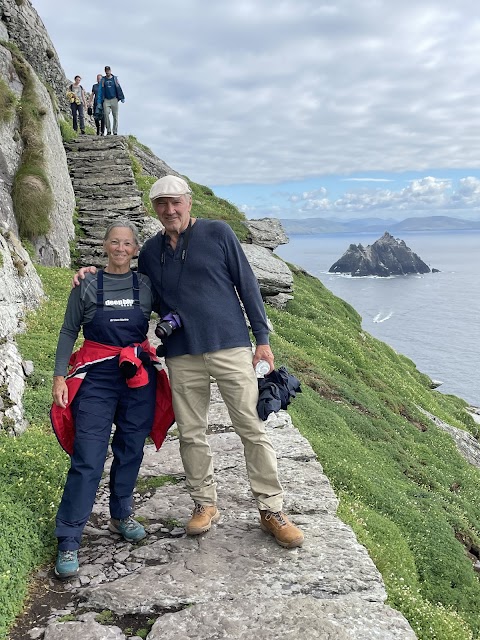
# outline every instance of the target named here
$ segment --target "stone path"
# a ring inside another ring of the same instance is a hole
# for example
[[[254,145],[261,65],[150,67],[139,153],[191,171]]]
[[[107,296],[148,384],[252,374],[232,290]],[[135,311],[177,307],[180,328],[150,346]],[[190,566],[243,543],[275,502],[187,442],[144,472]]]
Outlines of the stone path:
[[[122,136],[91,136],[85,135],[65,144],[68,165],[78,207],[77,222],[79,231],[77,232],[78,266],[93,265],[104,266],[102,242],[105,229],[112,220],[119,218],[127,218],[140,226],[146,214],[141,198],[142,194],[136,187],[126,138]]]
[[[174,430],[158,453],[147,444],[136,496],[136,516],[144,518],[149,536],[135,546],[108,532],[108,496],[107,477],[102,481],[94,511],[86,530],[80,556],[81,567],[79,577],[71,582],[56,581],[51,568],[39,573],[34,601],[37,614],[35,626],[11,637],[51,640],[139,640],[140,636],[152,640],[274,639],[301,640],[411,640],[415,635],[402,615],[383,604],[386,596],[381,576],[349,527],[336,518],[337,499],[310,445],[292,425],[287,412],[272,415],[267,424],[278,458],[281,478],[286,490],[286,510],[306,534],[303,548],[285,551],[259,529],[258,515],[248,487],[240,439],[232,432],[230,418],[214,384],[209,415],[210,442],[213,450],[222,519],[209,533],[196,537],[187,537],[183,528],[193,506],[186,492],[177,441]],[[156,477],[169,476],[174,481],[153,489]]]

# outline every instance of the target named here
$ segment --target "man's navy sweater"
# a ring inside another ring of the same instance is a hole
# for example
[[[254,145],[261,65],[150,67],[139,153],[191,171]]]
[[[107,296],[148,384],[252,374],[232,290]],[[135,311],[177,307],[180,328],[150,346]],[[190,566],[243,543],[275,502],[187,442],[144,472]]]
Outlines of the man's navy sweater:
[[[180,236],[175,251],[165,242],[165,263],[161,264],[162,244],[162,233],[158,234],[145,243],[139,255],[139,272],[147,274],[160,299],[160,312],[162,316],[173,310],[179,313],[183,326],[175,330],[165,341],[166,356],[171,357],[188,354],[195,355],[233,347],[252,346],[242,309],[238,297],[242,301],[257,344],[268,344],[269,331],[264,307],[257,281],[239,242],[231,228],[223,221],[197,219],[191,228],[185,260],[182,264],[182,251],[185,241],[185,231]]]

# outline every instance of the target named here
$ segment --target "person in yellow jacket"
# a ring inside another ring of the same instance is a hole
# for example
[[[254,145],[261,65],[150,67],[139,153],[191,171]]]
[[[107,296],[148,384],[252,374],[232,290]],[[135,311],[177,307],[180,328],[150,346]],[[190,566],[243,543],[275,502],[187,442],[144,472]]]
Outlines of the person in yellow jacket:
[[[70,84],[67,90],[66,94],[71,106],[73,125],[73,130],[78,131],[78,119],[80,124],[80,130],[81,134],[85,134],[85,126],[84,111],[87,108],[85,91],[80,84],[81,80],[81,77],[77,75],[74,80],[74,83]]]

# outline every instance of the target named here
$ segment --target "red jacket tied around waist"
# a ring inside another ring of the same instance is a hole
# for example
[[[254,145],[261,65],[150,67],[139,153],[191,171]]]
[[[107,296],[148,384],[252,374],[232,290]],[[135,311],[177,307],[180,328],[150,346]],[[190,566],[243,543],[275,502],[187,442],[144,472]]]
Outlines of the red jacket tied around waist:
[[[127,385],[132,388],[140,387],[148,383],[148,373],[138,355],[139,347],[150,356],[150,360],[156,371],[156,398],[153,425],[150,435],[155,445],[157,450],[161,447],[168,430],[175,420],[173,411],[171,391],[168,378],[148,340],[144,342],[124,347],[110,346],[85,339],[82,347],[71,355],[69,363],[70,368],[65,380],[68,390],[68,404],[65,409],[52,403],[50,414],[53,429],[62,448],[70,455],[72,454],[75,431],[74,421],[71,409],[71,404],[91,366],[100,362],[119,356],[119,364],[123,362],[129,362],[137,366],[136,374],[132,377],[126,379]]]

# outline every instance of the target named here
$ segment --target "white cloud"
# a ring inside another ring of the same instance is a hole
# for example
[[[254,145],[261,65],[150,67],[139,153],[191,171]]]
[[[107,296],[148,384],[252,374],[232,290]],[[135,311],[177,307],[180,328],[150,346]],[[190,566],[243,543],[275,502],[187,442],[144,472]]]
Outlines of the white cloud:
[[[337,0],[238,0],[234,2],[181,0],[174,2],[116,0],[114,9],[93,0],[83,0],[79,11],[68,11],[60,0],[32,0],[47,27],[69,77],[81,73],[85,87],[107,63],[120,78],[127,100],[120,108],[120,131],[132,133],[175,169],[198,182],[211,185],[277,183],[333,175],[360,183],[387,181],[366,174],[478,167],[478,82],[475,75],[480,57],[480,15],[473,0],[404,0],[398,3],[385,0]],[[288,205],[296,214],[347,214],[377,211],[479,208],[479,181],[466,177],[456,188],[434,177],[415,181],[402,189],[351,189],[335,199],[324,189],[289,194]]]
[[[455,185],[451,179],[428,177],[411,180],[405,187],[398,189],[387,189],[362,187],[355,190],[347,191],[339,198],[328,198],[326,189],[322,188],[309,192],[289,193],[284,196],[284,206],[277,206],[275,216],[282,218],[296,218],[320,217],[331,218],[376,217],[399,218],[432,215],[445,215],[480,220],[480,179],[473,177],[462,178]],[[243,209],[248,217],[253,218],[266,215],[274,210],[269,204],[256,205]]]

